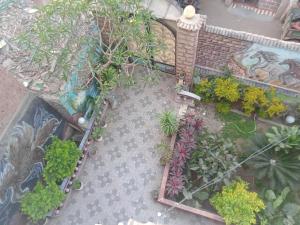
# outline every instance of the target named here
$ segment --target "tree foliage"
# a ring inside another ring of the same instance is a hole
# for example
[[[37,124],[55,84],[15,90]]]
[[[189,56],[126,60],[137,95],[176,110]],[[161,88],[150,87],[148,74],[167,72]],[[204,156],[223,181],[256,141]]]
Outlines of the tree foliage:
[[[50,74],[58,76],[64,75],[66,79],[74,63],[74,56],[79,47],[84,43],[92,47],[88,59],[88,67],[93,76],[89,80],[87,77],[87,84],[92,79],[96,79],[101,86],[101,90],[105,89],[105,85],[102,88],[103,78],[112,64],[117,68],[118,73],[114,73],[118,81],[124,80],[131,81],[134,68],[137,64],[143,64],[147,69],[150,75],[153,75],[150,69],[152,67],[152,58],[156,51],[161,51],[163,46],[155,37],[150,28],[151,21],[155,19],[149,11],[143,7],[141,0],[128,0],[124,1],[114,0],[58,0],[53,1],[41,8],[36,19],[19,38],[20,44],[31,54],[32,60],[40,65],[40,67],[47,67]],[[101,57],[96,63],[90,58],[97,46]]]

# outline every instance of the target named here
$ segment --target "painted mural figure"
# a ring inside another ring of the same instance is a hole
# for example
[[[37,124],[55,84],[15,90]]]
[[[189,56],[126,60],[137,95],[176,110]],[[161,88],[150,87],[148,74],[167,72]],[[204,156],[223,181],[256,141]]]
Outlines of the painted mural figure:
[[[288,65],[289,67],[288,71],[285,72],[279,75],[280,80],[282,80],[283,84],[288,85],[290,85],[291,82],[288,80],[292,80],[292,85],[296,85],[300,84],[300,61],[296,61],[291,59],[287,59],[280,63],[280,65]],[[296,80],[294,83],[293,80]]]
[[[252,59],[256,59],[257,61],[258,62],[250,66],[249,71],[250,76],[248,77],[252,78],[256,76],[257,76],[257,69],[264,69],[269,66],[277,63],[278,62],[278,58],[277,55],[272,52],[264,51],[258,51],[258,52],[251,56],[249,57]],[[274,75],[270,73],[268,79]]]
[[[31,118],[23,119],[16,125],[12,129],[4,143],[1,143],[0,150],[4,153],[3,157],[0,161],[0,225],[9,225],[19,208],[19,201],[26,192],[32,189],[42,174],[43,166],[44,146],[48,139],[54,134],[61,123],[62,122],[52,114],[47,111],[42,105],[34,105],[37,103],[33,104],[36,109],[34,114]]]
[[[233,70],[234,74],[236,74],[241,77],[251,79],[286,89],[291,89],[300,92],[300,54],[297,52],[277,48],[273,47],[268,47],[261,45],[257,44],[253,44],[250,48],[241,53],[234,55],[233,60],[229,63],[229,68]]]

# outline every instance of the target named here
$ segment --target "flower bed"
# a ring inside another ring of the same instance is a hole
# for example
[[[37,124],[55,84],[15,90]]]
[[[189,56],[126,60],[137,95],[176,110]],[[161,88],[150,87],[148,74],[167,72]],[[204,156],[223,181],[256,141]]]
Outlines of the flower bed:
[[[299,153],[295,150],[300,149],[300,129],[296,127],[274,127],[268,130],[262,130],[261,134],[256,133],[250,137],[245,136],[251,148],[244,152],[237,152],[241,149],[235,147],[237,143],[233,141],[228,141],[219,134],[212,134],[204,130],[197,131],[192,127],[193,132],[188,132],[195,123],[191,121],[196,118],[198,114],[190,115],[189,109],[187,115],[180,124],[178,133],[172,136],[170,145],[173,152],[173,158],[165,167],[158,199],[160,203],[211,219],[228,224],[274,224],[279,225],[296,224],[300,217],[300,207],[297,199],[300,181]],[[213,181],[217,181],[210,184],[209,188],[201,188]],[[255,157],[249,158],[252,154],[259,152]],[[235,213],[233,214],[228,208],[234,208]],[[273,164],[280,169],[272,169]],[[271,175],[270,169],[277,172]],[[238,164],[246,159],[246,163]],[[274,202],[279,205],[274,207]],[[188,125],[186,125],[186,121],[190,121]],[[274,124],[270,123],[267,128]],[[182,146],[183,142],[186,149]]]
[[[82,187],[82,183],[78,180],[74,180],[81,172],[80,168],[85,164],[87,158],[88,152],[87,148],[90,142],[90,138],[93,127],[99,113],[96,109],[94,111],[85,130],[84,135],[80,142],[79,147],[75,142],[68,140],[61,140],[56,137],[52,137],[52,143],[47,148],[45,155],[46,164],[43,172],[42,177],[32,191],[25,194],[21,201],[21,210],[32,222],[37,223],[43,222],[46,218],[46,217],[57,216],[66,201],[69,195],[67,195],[71,190],[71,186],[74,181],[80,184],[80,187],[76,187],[79,191]],[[101,114],[100,121],[105,120],[108,104],[104,104],[103,110]]]

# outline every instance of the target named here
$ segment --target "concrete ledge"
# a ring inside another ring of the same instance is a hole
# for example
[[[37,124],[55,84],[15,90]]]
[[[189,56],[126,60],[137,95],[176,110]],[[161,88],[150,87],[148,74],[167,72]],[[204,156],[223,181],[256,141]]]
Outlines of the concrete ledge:
[[[300,54],[300,43],[290,42],[285,41],[273,38],[271,38],[261,35],[246,32],[242,31],[238,31],[226,28],[210,25],[205,25],[204,28],[206,32],[222,35],[227,37],[234,38],[241,40],[252,42],[260,44],[267,46],[279,48],[282,48],[294,51],[299,51]]]

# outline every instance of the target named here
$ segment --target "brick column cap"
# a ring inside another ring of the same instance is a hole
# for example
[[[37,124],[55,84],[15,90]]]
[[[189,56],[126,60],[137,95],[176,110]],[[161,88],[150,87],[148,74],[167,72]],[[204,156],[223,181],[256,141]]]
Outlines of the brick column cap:
[[[201,29],[202,25],[206,23],[206,19],[207,17],[208,16],[204,15],[195,14],[194,17],[190,18],[187,18],[183,15],[179,18],[177,22],[177,26],[182,29],[190,31],[196,31]]]

